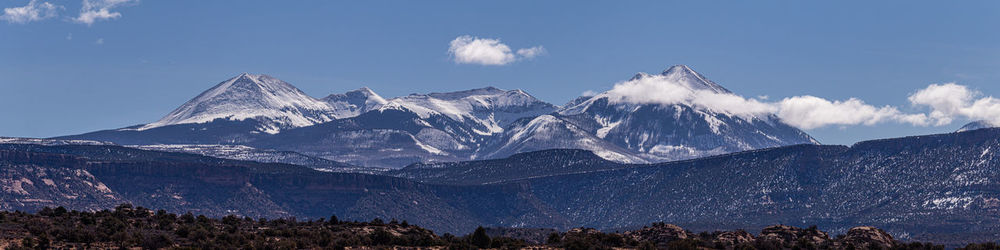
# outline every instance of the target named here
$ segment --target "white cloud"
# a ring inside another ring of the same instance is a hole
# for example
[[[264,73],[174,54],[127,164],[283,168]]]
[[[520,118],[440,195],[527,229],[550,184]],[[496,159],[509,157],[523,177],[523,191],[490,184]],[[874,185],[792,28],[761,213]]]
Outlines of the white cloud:
[[[103,45],[104,43],[104,39],[102,38],[98,38],[95,42],[95,44],[99,45]]]
[[[542,54],[546,52],[545,51],[544,47],[540,46],[534,46],[536,47],[518,49],[517,54],[524,58],[529,59],[533,58]]]
[[[3,13],[0,17],[0,19],[12,23],[16,23],[23,24],[35,21],[39,21],[57,16],[58,14],[58,10],[64,7],[47,2],[40,2],[36,0],[31,0],[28,5],[20,7],[4,8]]]
[[[765,97],[748,98],[727,92],[716,91],[689,78],[672,78],[659,75],[646,75],[642,77],[617,84],[610,90],[601,94],[616,102],[672,104],[683,104],[705,108],[714,112],[725,113],[746,118],[754,117],[763,118],[773,115],[790,125],[803,129],[811,129],[829,126],[870,125],[887,122],[893,122],[924,126],[929,124],[928,116],[924,114],[907,114],[892,106],[877,107],[867,104],[860,99],[852,98],[843,101],[831,100],[813,96],[795,96],[772,102],[767,102]]]
[[[115,19],[121,17],[121,13],[119,12],[112,11],[114,8],[130,4],[138,3],[138,0],[83,0],[82,7],[79,16],[72,20],[76,22],[91,25],[97,21]]]
[[[464,64],[497,65],[506,65],[521,59],[530,59],[544,52],[544,48],[540,46],[524,49],[519,49],[516,55],[509,46],[503,43],[498,39],[482,38],[464,35],[456,38],[450,42],[449,53],[452,57],[455,63]]]
[[[980,93],[976,91],[970,90],[967,86],[959,85],[955,83],[946,83],[944,84],[932,84],[925,88],[917,91],[908,98],[912,105],[920,107],[928,107],[931,111],[929,116],[938,126],[950,124],[955,118],[966,118],[974,120],[985,120],[995,124],[1000,124],[1000,100],[991,96],[985,97]]]
[[[834,125],[871,125],[889,121],[893,121],[918,125],[926,125],[926,117],[922,114],[904,114],[896,108],[891,106],[875,107],[855,98],[850,98],[844,101],[832,101],[809,95],[786,98],[777,103],[778,107],[777,116],[783,121],[793,126],[803,129],[810,129]]]

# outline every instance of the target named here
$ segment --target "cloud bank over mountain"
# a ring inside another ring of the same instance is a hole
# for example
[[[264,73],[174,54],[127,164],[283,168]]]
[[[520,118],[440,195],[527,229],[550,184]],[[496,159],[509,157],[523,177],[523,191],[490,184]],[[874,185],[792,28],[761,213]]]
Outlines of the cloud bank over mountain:
[[[955,119],[962,118],[977,120],[984,120],[1000,123],[1000,100],[969,89],[968,87],[954,83],[932,84],[911,94],[908,99],[915,110],[929,109],[929,113],[913,112],[904,112],[898,107],[889,105],[875,106],[857,98],[849,98],[845,100],[832,100],[809,95],[793,96],[770,102],[765,98],[744,97],[727,91],[718,91],[694,87],[683,79],[676,79],[662,75],[643,75],[633,79],[615,84],[613,88],[606,93],[612,101],[636,103],[685,104],[737,115],[753,115],[774,114],[783,121],[801,129],[812,129],[831,126],[872,125],[889,122],[893,122],[918,126],[941,126],[951,124]]]

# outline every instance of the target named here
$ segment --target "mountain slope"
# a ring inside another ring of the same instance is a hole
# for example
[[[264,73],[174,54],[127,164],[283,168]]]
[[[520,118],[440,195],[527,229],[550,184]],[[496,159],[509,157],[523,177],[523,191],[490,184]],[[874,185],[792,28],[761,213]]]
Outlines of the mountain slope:
[[[515,154],[507,158],[487,160],[421,164],[414,164],[402,169],[390,171],[382,174],[413,179],[429,183],[466,185],[495,183],[535,177],[587,172],[625,167],[629,165],[606,160],[589,151],[564,149],[554,149]]]
[[[683,65],[678,65],[669,68],[659,75],[639,74],[619,86],[634,84],[659,85],[651,87],[666,93],[625,92],[615,89],[590,97],[581,97],[571,102],[551,116],[541,116],[527,124],[550,124],[544,127],[565,127],[575,131],[564,136],[557,136],[538,130],[538,126],[522,126],[509,131],[511,137],[503,138],[497,151],[488,153],[486,157],[501,157],[518,152],[550,148],[575,148],[592,150],[609,159],[627,162],[658,162],[699,157],[755,149],[798,144],[813,144],[818,143],[804,132],[781,122],[777,117],[763,113],[758,114],[734,113],[693,103],[686,96],[674,97],[669,95],[702,94],[712,97],[738,97],[730,91]],[[596,146],[595,139],[617,147]]]
[[[332,115],[339,119],[353,117],[372,110],[379,107],[387,102],[385,99],[367,87],[363,87],[363,88],[341,94],[332,94],[321,99],[332,107],[334,111]]]
[[[256,147],[300,152],[309,155],[372,167],[399,168],[417,162],[435,162],[468,160],[476,152],[486,145],[489,139],[504,131],[504,127],[516,120],[554,111],[556,107],[541,101],[519,90],[502,90],[494,88],[482,88],[463,91],[445,93],[417,94],[390,99],[375,109],[357,116],[307,127],[293,129],[274,135],[264,136],[250,144]]]
[[[471,143],[481,142],[481,138],[503,132],[505,127],[519,119],[527,117],[532,117],[553,112],[558,107],[537,99],[521,90],[503,90],[491,87],[444,93],[414,94],[389,100],[387,104],[383,105],[380,109],[387,110],[391,109],[408,111],[416,114],[422,119],[430,121],[437,119],[447,119],[460,126],[450,129],[441,129],[458,137],[461,141]]]
[[[619,162],[630,163],[643,163],[648,161],[636,155],[634,151],[626,149],[606,141],[591,132],[585,128],[561,118],[558,114],[550,114],[536,117],[532,119],[524,119],[511,125],[505,133],[500,136],[495,137],[474,158],[488,159],[501,158],[519,153],[550,149],[579,149],[591,151],[602,158]]]
[[[298,165],[308,167],[319,171],[340,172],[364,172],[381,171],[377,168],[365,168],[334,161],[306,155],[297,152],[260,149],[242,145],[225,145],[211,144],[207,145],[195,144],[171,144],[161,145],[144,145],[130,146],[138,149],[158,151],[190,153],[225,159],[252,161],[267,163],[281,163]]]

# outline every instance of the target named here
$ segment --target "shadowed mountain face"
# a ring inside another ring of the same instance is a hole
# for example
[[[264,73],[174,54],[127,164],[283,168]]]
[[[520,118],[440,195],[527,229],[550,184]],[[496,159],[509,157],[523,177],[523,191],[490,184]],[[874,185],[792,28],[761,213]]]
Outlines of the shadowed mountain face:
[[[905,240],[969,241],[993,238],[983,233],[1000,231],[1000,224],[993,219],[1000,211],[1000,187],[993,180],[1000,178],[1000,157],[1000,129],[983,129],[965,132],[862,142],[852,146],[800,145],[766,149],[660,164],[632,165],[611,162],[580,150],[552,150],[520,154],[505,159],[420,165],[385,173],[396,177],[360,174],[322,173],[298,166],[225,160],[192,155],[139,150],[113,146],[76,146],[2,145],[3,182],[10,183],[2,194],[3,208],[30,209],[45,205],[69,205],[79,209],[90,209],[124,201],[176,211],[194,210],[215,215],[230,213],[259,216],[325,217],[332,213],[344,218],[397,218],[425,224],[436,231],[461,232],[473,225],[564,228],[569,225],[616,229],[663,220],[696,231],[720,229],[755,229],[779,223],[801,226],[818,225],[839,234],[853,225],[875,225]]]
[[[417,94],[387,99],[366,88],[316,99],[305,94],[290,84],[266,75],[243,74],[217,84],[156,122],[119,129],[101,131],[59,138],[108,141],[126,145],[169,145],[156,147],[222,157],[215,149],[233,145],[249,146],[257,150],[287,151],[363,167],[384,168],[400,168],[411,164],[501,158],[519,153],[550,149],[580,149],[592,151],[602,158],[625,163],[646,163],[699,157],[754,149],[817,142],[805,133],[782,122],[773,116],[736,114],[687,103],[652,103],[631,101],[607,92],[591,97],[581,97],[563,107],[558,107],[540,100],[521,90],[503,90],[491,87],[444,93]],[[629,81],[655,80],[684,91],[699,91],[723,95],[736,95],[686,66],[677,65],[658,75],[639,74]],[[299,163],[292,158],[269,155],[242,159],[272,161],[276,159],[293,159],[284,163]]]

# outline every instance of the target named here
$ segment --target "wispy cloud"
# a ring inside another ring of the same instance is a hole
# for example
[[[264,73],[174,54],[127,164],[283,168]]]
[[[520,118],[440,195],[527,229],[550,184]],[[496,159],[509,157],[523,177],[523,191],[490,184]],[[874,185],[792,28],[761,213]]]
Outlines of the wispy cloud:
[[[58,11],[64,7],[47,2],[42,2],[35,0],[31,0],[26,6],[18,7],[4,8],[3,13],[0,17],[1,20],[11,23],[25,24],[30,22],[39,21],[55,17],[58,15]]]
[[[524,58],[529,59],[536,57],[545,53],[545,51],[544,47],[540,46],[534,46],[536,47],[518,49],[517,52],[518,55]]]
[[[83,0],[79,16],[73,19],[74,22],[85,24],[89,26],[98,21],[114,19],[121,17],[121,13],[113,10],[115,8],[138,3],[138,0]]]
[[[104,43],[104,39],[102,38],[98,38],[95,42],[96,45],[103,45]]]
[[[450,42],[450,46],[448,51],[455,63],[464,64],[497,65],[506,65],[514,62],[520,59],[530,59],[535,57],[544,53],[544,48],[540,46],[520,49],[515,54],[511,48],[497,39],[475,37],[467,35],[463,35],[456,38]]]

